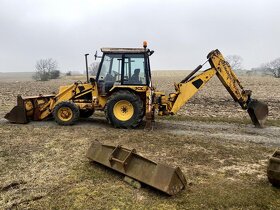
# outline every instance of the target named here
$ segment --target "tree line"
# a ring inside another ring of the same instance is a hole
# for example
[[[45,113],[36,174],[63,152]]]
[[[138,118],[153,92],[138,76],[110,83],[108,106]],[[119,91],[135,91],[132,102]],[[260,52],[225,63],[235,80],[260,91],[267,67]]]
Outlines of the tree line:
[[[256,69],[261,72],[265,74],[270,75],[276,78],[280,78],[280,57],[273,60],[260,65],[259,67],[252,69]],[[243,59],[241,56],[237,55],[230,55],[225,57],[226,60],[230,65],[234,71],[242,70],[243,68]]]
[[[47,58],[49,59],[41,59],[36,62],[35,67],[35,74],[33,75],[33,79],[39,81],[47,81],[52,79],[56,79],[60,77],[62,71],[58,70],[58,62],[55,60],[51,58]],[[98,70],[99,64],[99,62],[94,62],[89,65],[89,74],[93,76],[96,76]],[[66,74],[66,76],[71,76],[73,72],[69,71]]]
[[[58,62],[51,58],[47,58],[49,59],[41,59],[36,62],[35,67],[35,74],[33,75],[33,79],[40,81],[46,81],[59,78],[61,74],[60,70],[58,70]],[[254,69],[257,69],[263,73],[271,75],[276,78],[280,78],[280,57],[265,63]],[[237,55],[229,55],[225,57],[225,60],[230,64],[231,68],[235,71],[243,70],[243,59],[241,56]],[[100,62],[94,62],[89,65],[89,74],[93,76],[96,76],[99,66]],[[67,76],[71,76],[71,71],[70,71],[66,73]]]

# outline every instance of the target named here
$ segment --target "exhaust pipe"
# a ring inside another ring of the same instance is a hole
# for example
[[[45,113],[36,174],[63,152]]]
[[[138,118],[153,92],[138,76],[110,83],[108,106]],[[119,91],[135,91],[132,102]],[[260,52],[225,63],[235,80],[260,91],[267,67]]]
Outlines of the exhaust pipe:
[[[86,67],[86,71],[87,83],[89,83],[89,79],[88,66],[88,58],[86,57],[90,54],[85,54],[85,59]]]

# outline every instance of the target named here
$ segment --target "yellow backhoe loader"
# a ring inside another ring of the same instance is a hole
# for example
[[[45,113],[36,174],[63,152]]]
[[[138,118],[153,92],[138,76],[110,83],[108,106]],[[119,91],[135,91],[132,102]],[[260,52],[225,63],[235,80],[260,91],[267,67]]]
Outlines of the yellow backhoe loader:
[[[257,127],[263,126],[268,114],[268,105],[251,98],[251,91],[244,89],[229,64],[218,50],[214,50],[208,54],[207,59],[211,67],[199,74],[195,74],[204,66],[200,65],[178,84],[175,84],[175,92],[167,96],[162,92],[158,91],[153,87],[152,82],[149,57],[155,52],[147,48],[147,43],[144,42],[143,48],[102,48],[103,55],[96,78],[89,78],[87,68],[87,83],[77,82],[71,85],[60,87],[58,94],[50,95],[41,95],[33,97],[26,97],[18,96],[18,100],[17,105],[4,117],[13,123],[26,123],[32,120],[44,120],[53,117],[58,124],[63,125],[73,125],[79,118],[86,117],[90,117],[95,110],[105,111],[105,115],[109,123],[118,128],[130,128],[137,127],[145,116],[148,127],[154,119],[155,111],[160,115],[174,115],[191,98],[215,75],[217,76],[235,101],[239,103],[244,110],[247,110],[254,125]],[[88,54],[86,54],[86,64]],[[96,53],[95,57],[99,57]]]

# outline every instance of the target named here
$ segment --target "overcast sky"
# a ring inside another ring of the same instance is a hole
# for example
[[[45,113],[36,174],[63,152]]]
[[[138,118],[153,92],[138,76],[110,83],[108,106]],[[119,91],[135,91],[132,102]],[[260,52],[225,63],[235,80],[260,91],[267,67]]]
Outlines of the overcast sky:
[[[93,56],[96,50],[102,47],[141,47],[143,40],[147,40],[150,48],[156,51],[151,59],[151,66],[153,70],[166,69],[192,69],[204,61],[209,51],[218,48],[225,55],[237,54],[243,57],[245,69],[258,66],[262,63],[280,57],[280,1],[273,0],[165,0],[51,0],[0,0],[0,72],[33,71],[36,60],[43,58],[52,58],[57,60],[62,71],[84,71],[84,53],[90,53],[90,62],[94,61]]]

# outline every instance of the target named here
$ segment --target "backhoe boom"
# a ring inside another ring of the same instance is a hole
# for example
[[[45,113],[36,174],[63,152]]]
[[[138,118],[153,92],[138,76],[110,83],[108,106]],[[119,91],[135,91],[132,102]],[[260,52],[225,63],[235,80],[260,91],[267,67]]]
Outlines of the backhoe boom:
[[[211,66],[212,67],[197,75],[195,75],[202,67],[205,64],[200,65],[178,84],[175,84],[176,93],[170,94],[166,104],[164,112],[160,112],[161,115],[168,114],[173,114],[177,113],[182,106],[186,104],[188,100],[192,98],[199,90],[203,88],[206,83],[215,75],[216,75],[225,87],[235,101],[239,103],[243,110],[247,110],[249,114],[254,125],[261,128],[268,114],[268,109],[267,105],[263,103],[256,100],[251,99],[251,91],[244,89],[236,75],[231,68],[229,64],[222,55],[219,50],[214,50],[208,54],[207,59]]]

